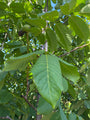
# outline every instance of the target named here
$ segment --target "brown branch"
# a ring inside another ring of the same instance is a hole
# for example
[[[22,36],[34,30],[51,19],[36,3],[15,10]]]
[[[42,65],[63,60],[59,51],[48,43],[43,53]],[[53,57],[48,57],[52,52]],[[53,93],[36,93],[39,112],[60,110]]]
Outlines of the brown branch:
[[[0,119],[4,119],[13,120],[8,116],[4,117],[0,117]]]
[[[36,112],[37,110],[28,100],[24,95],[23,95],[20,96],[23,97],[26,102],[27,102],[30,107],[32,107]]]
[[[61,57],[62,57],[66,55],[71,53],[72,52],[76,51],[76,50],[87,46],[90,45],[90,43],[86,44],[85,44],[81,46],[75,48],[69,52],[66,52],[65,54],[58,56]]]
[[[27,67],[27,75],[26,79],[27,81],[27,85],[26,96],[25,96],[27,99],[30,88],[29,83],[29,64]],[[29,53],[29,36],[27,31],[27,53]]]

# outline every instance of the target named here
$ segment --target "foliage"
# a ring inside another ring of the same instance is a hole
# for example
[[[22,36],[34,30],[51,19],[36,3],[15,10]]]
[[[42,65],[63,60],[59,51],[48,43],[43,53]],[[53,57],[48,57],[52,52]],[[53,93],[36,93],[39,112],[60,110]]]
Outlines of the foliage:
[[[18,120],[90,120],[90,55],[90,8],[90,0],[15,0],[0,0],[0,119]]]

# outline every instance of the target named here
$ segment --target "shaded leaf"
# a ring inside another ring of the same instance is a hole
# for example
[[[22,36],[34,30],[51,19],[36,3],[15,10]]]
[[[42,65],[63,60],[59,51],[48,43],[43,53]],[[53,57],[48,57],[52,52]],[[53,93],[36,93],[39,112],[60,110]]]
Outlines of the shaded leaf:
[[[60,104],[59,106],[60,112],[61,120],[67,120],[67,118]]]
[[[90,100],[85,100],[84,103],[87,108],[90,109]]]
[[[0,117],[2,117],[6,116],[4,117],[9,116],[10,112],[9,112],[8,108],[1,104],[0,105]],[[5,120],[6,120],[6,119],[5,118]]]
[[[69,119],[67,120],[77,120],[77,117],[75,113],[70,113],[69,115]]]
[[[2,89],[0,91],[0,104],[4,103],[8,103],[12,98],[12,96],[8,90]]]

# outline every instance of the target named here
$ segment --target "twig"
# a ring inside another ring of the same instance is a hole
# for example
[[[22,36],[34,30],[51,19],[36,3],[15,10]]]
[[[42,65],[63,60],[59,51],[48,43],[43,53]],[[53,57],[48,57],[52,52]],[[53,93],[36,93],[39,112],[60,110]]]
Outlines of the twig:
[[[8,116],[4,117],[0,117],[0,119],[4,119],[13,120]]]
[[[76,50],[87,46],[90,45],[90,42],[89,44],[85,44],[81,46],[75,48],[69,52],[66,52],[65,54],[58,56],[61,57],[62,57],[66,55],[72,53],[70,52],[76,51]]]
[[[30,107],[31,107],[36,111],[37,111],[35,107],[30,103],[24,95],[21,95],[21,97],[23,97]]]
[[[45,50],[47,53],[48,49],[48,43],[46,39],[45,46]],[[49,11],[48,10],[48,0],[46,2],[46,8],[45,12]],[[46,21],[46,29],[48,26],[48,21]]]
[[[30,88],[29,83],[29,64],[27,67],[27,75],[26,79],[27,81],[27,85],[26,96],[25,96],[27,99]],[[29,37],[27,32],[27,53],[29,53]]]

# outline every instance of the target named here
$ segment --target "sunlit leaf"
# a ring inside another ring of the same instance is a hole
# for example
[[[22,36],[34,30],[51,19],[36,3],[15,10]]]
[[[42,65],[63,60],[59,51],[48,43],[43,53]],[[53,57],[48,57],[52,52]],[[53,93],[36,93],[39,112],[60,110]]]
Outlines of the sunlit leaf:
[[[89,29],[87,24],[79,17],[75,16],[71,16],[69,19],[69,23],[77,35],[82,39],[86,41],[88,39],[89,35]]]
[[[79,80],[80,77],[78,71],[76,67],[71,64],[67,63],[68,62],[61,60],[63,59],[58,59],[60,60],[61,70],[63,75],[68,79],[74,82],[77,82],[75,81]]]
[[[35,65],[33,66],[32,71],[34,79],[34,83],[35,83],[37,88],[39,92],[45,100],[51,104],[54,109],[56,105],[56,104],[60,97],[61,91],[62,81],[63,83],[62,78],[62,76],[60,67],[59,62],[57,57],[49,55],[42,55],[37,61]]]
[[[55,29],[58,36],[58,41],[61,46],[68,51],[72,50],[71,49],[71,42],[72,38],[70,34],[70,30],[65,26],[61,23],[57,23],[55,26]]]
[[[56,50],[57,46],[57,42],[58,40],[56,35],[54,31],[50,29],[47,29],[46,31],[46,35],[49,46],[51,52],[52,51]]]

